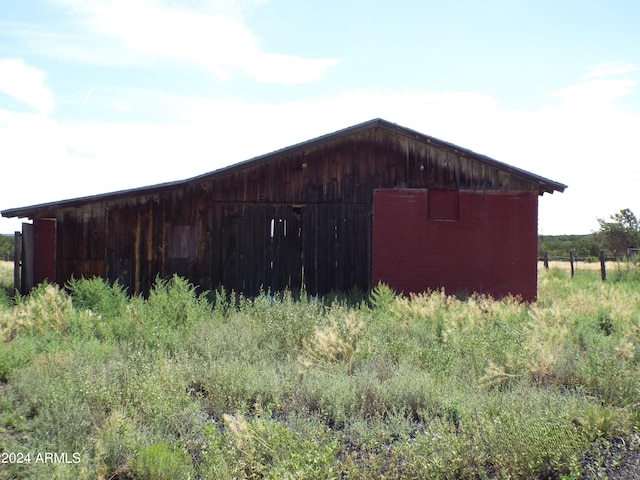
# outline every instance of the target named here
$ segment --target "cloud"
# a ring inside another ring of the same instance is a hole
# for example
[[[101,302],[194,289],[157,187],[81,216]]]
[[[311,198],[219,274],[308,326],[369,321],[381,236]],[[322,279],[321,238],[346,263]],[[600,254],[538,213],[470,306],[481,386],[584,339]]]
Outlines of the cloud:
[[[53,111],[54,105],[53,97],[50,91],[45,84],[45,73],[39,69],[26,65],[23,60],[11,58],[0,59],[0,91],[30,106],[43,115],[48,115]]]
[[[608,76],[617,75],[621,74],[628,73],[640,70],[640,66],[633,64],[624,63],[618,62],[608,62],[603,64],[602,64],[595,67],[583,78],[587,79],[594,78],[598,78],[604,76]]]
[[[288,85],[315,81],[321,77],[328,68],[337,64],[338,60],[330,58],[311,59],[298,56],[264,52],[258,40],[241,20],[241,16],[210,12],[210,8],[198,11],[181,7],[170,6],[147,0],[133,2],[122,0],[61,0],[72,15],[80,19],[93,31],[118,39],[131,50],[145,55],[193,62],[206,68],[222,79],[229,79],[234,71],[239,71],[259,82],[273,82]]]
[[[566,101],[581,101],[596,102],[600,101],[609,102],[633,93],[638,82],[628,79],[612,80],[614,79],[596,79],[582,82],[562,89],[553,93],[554,96],[561,97]]]
[[[638,82],[629,78],[606,78],[634,72],[640,70],[640,66],[631,63],[607,62],[592,68],[588,74],[584,76],[582,81],[553,92],[552,96],[563,98],[565,102],[577,105],[581,104],[591,109],[596,108],[601,108],[606,105],[611,105],[612,102],[635,92]]]
[[[151,121],[134,123],[82,122],[56,121],[38,114],[19,114],[0,110],[0,157],[13,159],[4,169],[8,178],[18,178],[24,174],[24,165],[29,165],[29,189],[19,182],[5,186],[0,196],[1,209],[148,185],[191,177],[316,137],[378,116],[507,163],[569,185],[564,194],[544,195],[540,200],[539,230],[544,234],[585,233],[597,228],[596,220],[627,207],[639,213],[636,182],[640,175],[640,158],[636,148],[637,133],[640,129],[640,114],[616,107],[615,95],[585,96],[581,102],[562,102],[528,110],[505,109],[492,95],[474,92],[436,92],[428,90],[354,90],[298,101],[257,103],[244,100],[220,100],[170,96],[133,90],[131,95],[154,104],[165,115],[163,123]],[[0,232],[9,232],[8,220],[1,219]]]
[[[325,71],[332,66],[336,65],[338,61],[334,59],[308,59],[291,55],[271,54],[256,51],[252,54],[248,54],[243,61],[243,65],[239,65],[249,76],[260,82],[267,82],[280,83],[286,85],[293,85],[303,83],[313,82],[322,76]]]

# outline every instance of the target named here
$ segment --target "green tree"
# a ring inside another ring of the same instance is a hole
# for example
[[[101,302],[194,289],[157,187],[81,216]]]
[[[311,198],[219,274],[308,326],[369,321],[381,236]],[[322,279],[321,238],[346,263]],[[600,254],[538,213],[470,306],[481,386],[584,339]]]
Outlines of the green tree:
[[[540,235],[538,238],[538,245],[539,257],[542,258],[546,255],[551,259],[568,259],[569,252],[573,251],[575,255],[582,259],[586,259],[590,258],[597,259],[601,248],[600,242],[595,233],[582,235]]]
[[[612,255],[619,257],[627,254],[629,248],[638,248],[640,245],[640,222],[633,212],[626,207],[619,212],[610,216],[610,221],[598,218],[600,228],[597,233],[603,247]]]
[[[0,260],[13,260],[14,250],[14,239],[13,235],[4,235],[0,234]]]

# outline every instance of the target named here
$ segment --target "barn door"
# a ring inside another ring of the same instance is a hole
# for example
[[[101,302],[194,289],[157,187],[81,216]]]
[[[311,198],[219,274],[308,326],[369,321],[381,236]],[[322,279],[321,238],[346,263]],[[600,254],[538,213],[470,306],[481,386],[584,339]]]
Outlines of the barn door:
[[[304,207],[290,204],[266,204],[246,205],[230,204],[223,207],[221,216],[217,220],[212,249],[214,280],[226,288],[252,296],[258,294],[260,290],[276,292],[286,289],[299,290],[303,283],[303,233],[302,222]]]
[[[45,281],[52,282],[56,281],[56,219],[45,218],[47,219],[34,219],[34,281],[36,285]]]
[[[56,219],[34,219],[33,224],[23,223],[22,232],[22,244],[20,260],[21,268],[20,291],[25,293],[46,280],[52,283],[56,281]]]
[[[268,228],[267,253],[266,257],[267,283],[264,287],[274,291],[281,291],[285,289],[300,290],[303,284],[303,236],[302,219],[304,210],[304,206],[286,205],[276,205],[274,209],[274,214],[270,219]]]

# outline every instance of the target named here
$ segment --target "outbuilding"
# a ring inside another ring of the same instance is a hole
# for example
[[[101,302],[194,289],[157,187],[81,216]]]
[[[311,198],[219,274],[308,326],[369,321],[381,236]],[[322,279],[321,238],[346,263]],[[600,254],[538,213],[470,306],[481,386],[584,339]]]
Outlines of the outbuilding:
[[[375,119],[190,179],[152,186],[5,210],[2,216],[32,218],[15,237],[21,260],[16,263],[16,283],[23,292],[46,279],[62,284],[71,278],[100,276],[126,287],[130,293],[147,293],[157,277],[184,276],[204,290],[222,287],[251,296],[263,291],[301,290],[321,296],[332,291],[369,290],[381,281],[404,293],[443,288],[449,293],[478,292],[498,297],[513,294],[532,302],[537,294],[537,235],[538,197],[545,193],[562,192],[567,186],[385,120]]]

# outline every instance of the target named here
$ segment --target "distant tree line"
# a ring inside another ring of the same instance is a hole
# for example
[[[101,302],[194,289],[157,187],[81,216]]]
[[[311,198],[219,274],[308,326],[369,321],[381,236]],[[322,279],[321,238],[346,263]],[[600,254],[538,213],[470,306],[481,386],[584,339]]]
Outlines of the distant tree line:
[[[538,253],[540,258],[544,258],[546,254],[549,259],[567,259],[571,250],[579,258],[586,260],[597,260],[599,257],[599,253],[602,248],[597,238],[595,233],[581,235],[540,235],[538,238]]]
[[[599,218],[597,219],[600,226],[599,231],[583,235],[539,235],[538,240],[538,249],[539,257],[544,258],[546,254],[551,259],[566,259],[571,251],[579,259],[590,261],[597,261],[601,250],[605,252],[605,257],[619,259],[626,258],[630,255],[637,255],[640,247],[640,222],[633,212],[628,208],[609,216],[608,220]]]
[[[6,235],[0,234],[0,260],[13,261],[14,251],[14,235]]]

